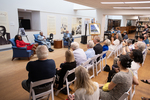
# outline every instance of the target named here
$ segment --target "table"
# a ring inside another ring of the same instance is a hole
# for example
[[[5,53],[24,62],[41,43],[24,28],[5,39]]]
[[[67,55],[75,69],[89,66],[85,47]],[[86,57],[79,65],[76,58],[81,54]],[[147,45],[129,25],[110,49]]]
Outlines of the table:
[[[62,40],[54,40],[54,48],[62,48]]]

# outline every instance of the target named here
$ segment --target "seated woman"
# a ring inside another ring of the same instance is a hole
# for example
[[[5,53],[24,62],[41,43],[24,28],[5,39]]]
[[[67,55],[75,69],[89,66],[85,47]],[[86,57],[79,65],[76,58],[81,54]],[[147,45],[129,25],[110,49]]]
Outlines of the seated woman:
[[[73,53],[69,50],[68,49],[65,53],[65,56],[66,60],[64,64],[63,62],[60,66],[60,68],[57,68],[57,74],[59,77],[59,78],[58,85],[59,83],[58,89],[62,88],[63,86],[63,79],[67,71],[70,70],[74,69],[76,66],[76,61],[75,61]],[[75,74],[74,73],[68,76],[68,81],[72,81],[75,77]]]
[[[122,55],[119,57],[119,61],[117,63],[120,70],[120,72],[116,73],[112,80],[108,86],[108,88],[109,92],[104,92],[101,88],[100,91],[100,98],[103,100],[117,100],[126,92],[127,92],[132,85],[132,83],[136,85],[140,84],[139,83],[137,79],[133,74],[131,71],[132,70],[127,69],[131,67],[131,60],[129,56],[127,55]],[[100,86],[102,86],[101,84]]]
[[[119,33],[117,34],[116,35],[116,40],[114,40],[114,37],[111,37],[111,45],[109,47],[110,50],[114,50],[122,41],[122,37],[120,33]]]
[[[86,51],[85,52],[87,59],[91,58],[95,56],[95,52],[93,48],[94,47],[94,43],[91,39],[91,41],[88,41],[87,46],[88,50]]]
[[[117,62],[119,59],[119,57],[115,57],[114,60],[112,67],[112,70],[109,71],[108,78],[107,82],[111,82],[111,81],[115,74],[119,72],[120,71],[118,67]]]
[[[15,38],[16,46],[19,47],[26,47],[28,51],[29,50],[33,50],[35,54],[36,47],[38,46],[37,42],[36,44],[25,43],[22,39],[21,35],[16,35]]]
[[[103,50],[104,51],[108,51],[109,49],[108,45],[109,46],[110,45],[110,41],[111,40],[107,39],[104,41]],[[103,56],[103,59],[106,55],[105,53]]]
[[[140,68],[140,64],[142,64],[143,60],[143,55],[141,51],[136,49],[133,49],[130,53],[129,55],[132,60],[133,58],[133,61],[131,63],[131,68],[130,68],[136,77],[137,79],[138,77],[138,69]]]
[[[134,45],[132,44],[132,40],[129,40],[128,38],[127,43],[128,47],[131,52],[134,48]]]
[[[97,82],[93,82],[90,78],[90,77],[87,71],[84,67],[80,66],[76,68],[75,71],[75,75],[77,79],[76,80],[74,85],[75,91],[74,96],[72,95],[71,94],[68,98],[68,100],[99,100],[99,84]]]

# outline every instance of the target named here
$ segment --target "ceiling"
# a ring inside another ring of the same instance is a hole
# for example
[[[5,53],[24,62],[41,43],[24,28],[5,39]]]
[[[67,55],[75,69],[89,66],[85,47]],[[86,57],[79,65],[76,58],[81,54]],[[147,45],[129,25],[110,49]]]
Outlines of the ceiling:
[[[95,8],[108,9],[113,9],[113,7],[150,7],[150,3],[146,3],[132,4],[101,4],[101,2],[130,2],[145,1],[150,1],[150,0],[64,0],[67,1],[79,4],[91,7]]]

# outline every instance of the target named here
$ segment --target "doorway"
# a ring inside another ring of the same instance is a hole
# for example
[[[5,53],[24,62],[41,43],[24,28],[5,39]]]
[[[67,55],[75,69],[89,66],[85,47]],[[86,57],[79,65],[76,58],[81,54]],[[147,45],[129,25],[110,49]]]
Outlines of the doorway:
[[[107,29],[109,30],[114,29],[115,31],[116,27],[120,27],[121,21],[122,20],[118,20],[108,19],[108,24]]]

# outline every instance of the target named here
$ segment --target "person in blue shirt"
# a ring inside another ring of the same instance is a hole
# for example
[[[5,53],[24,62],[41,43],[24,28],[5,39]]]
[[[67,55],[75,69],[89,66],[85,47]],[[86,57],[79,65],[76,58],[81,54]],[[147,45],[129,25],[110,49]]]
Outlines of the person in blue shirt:
[[[123,40],[129,39],[128,38],[128,36],[126,31],[125,30],[123,34],[124,34]]]
[[[120,33],[120,31],[118,27],[117,29],[117,33]]]
[[[94,46],[94,42],[92,40],[87,43],[87,47],[88,49],[85,53],[87,57],[87,59],[91,58],[95,56],[95,52],[93,48]]]
[[[73,40],[72,34],[70,33],[68,32],[70,31],[66,31],[64,34],[63,38],[66,39],[64,40],[68,42],[68,49],[70,49],[71,43]]]
[[[144,41],[146,44],[148,48],[149,46],[149,42],[148,37],[145,33],[144,35]]]
[[[103,50],[104,51],[110,50],[109,49],[108,45],[109,46],[110,45],[110,41],[111,40],[107,39],[104,41]],[[105,53],[103,56],[103,59],[106,55]]]

